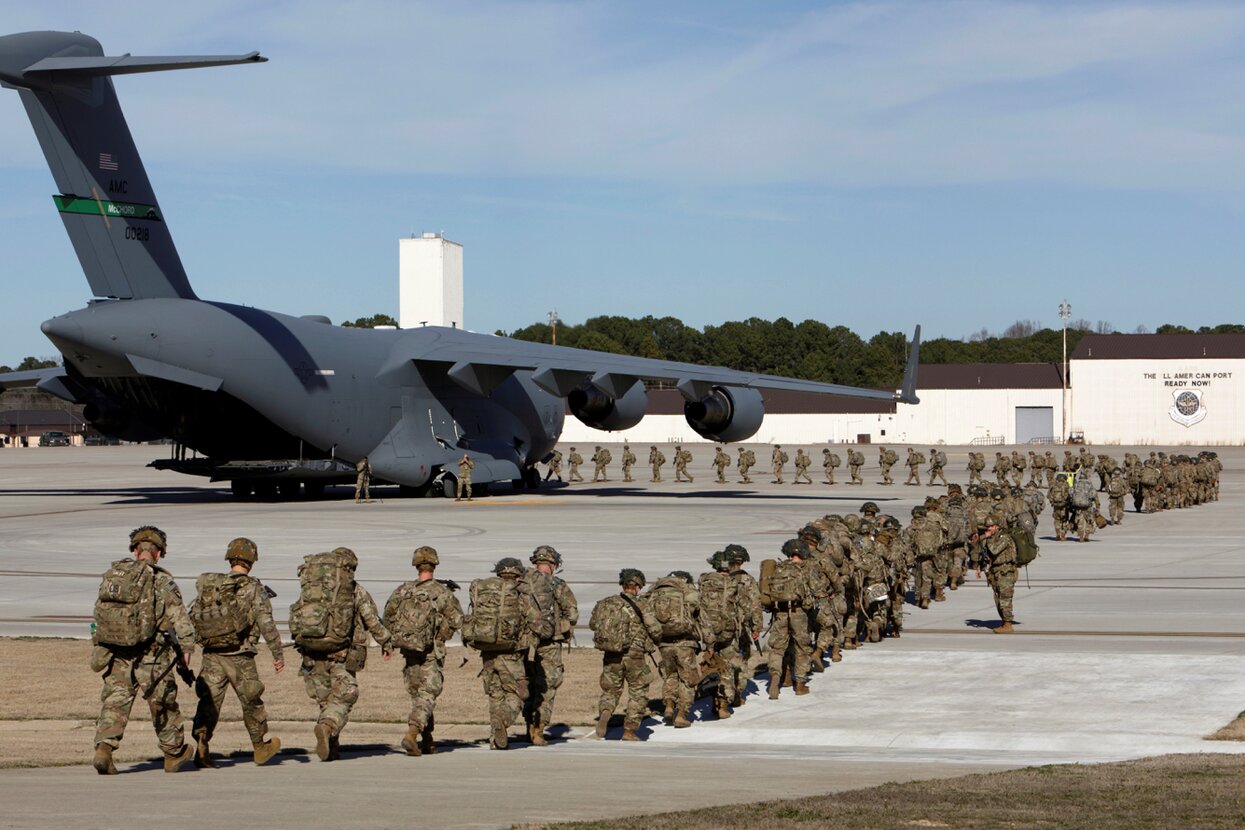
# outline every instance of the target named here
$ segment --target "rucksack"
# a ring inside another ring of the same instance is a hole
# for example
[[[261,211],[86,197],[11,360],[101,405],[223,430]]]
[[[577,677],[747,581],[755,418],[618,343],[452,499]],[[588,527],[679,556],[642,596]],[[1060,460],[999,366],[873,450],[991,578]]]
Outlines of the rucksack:
[[[1088,477],[1079,477],[1073,486],[1071,492],[1071,503],[1074,508],[1079,509],[1087,509],[1092,505],[1094,496],[1094,488],[1092,483]]]
[[[149,642],[156,633],[156,598],[154,568],[136,558],[126,558],[113,563],[102,579],[93,613],[95,644],[123,647],[140,645]]]
[[[754,466],[756,462],[755,453],[751,450],[745,450],[744,455],[746,464],[750,466]]]
[[[594,647],[605,652],[616,653],[626,651],[630,645],[630,627],[636,616],[634,610],[618,595],[595,604],[588,626],[593,633]]]
[[[884,453],[885,462],[892,465],[898,462],[898,454],[892,449],[887,449]]]
[[[1024,567],[1031,563],[1038,556],[1038,548],[1032,531],[1021,527],[1010,527],[1005,530],[1012,538],[1016,551],[1016,567]]]
[[[426,582],[408,581],[398,587],[389,598],[383,612],[383,624],[390,631],[394,645],[401,649],[419,652],[425,652],[435,644],[436,614],[434,590],[430,590],[432,579]]]
[[[606,465],[612,462],[612,455],[609,450],[602,449],[599,459],[601,464]]]
[[[463,623],[462,636],[465,644],[482,651],[517,651],[525,643],[526,622],[522,598],[517,580],[499,577],[472,580],[470,588],[470,610]]]
[[[834,453],[829,453],[829,459],[831,468],[836,468],[841,466],[841,459],[839,455]]]
[[[1017,454],[1012,459],[1012,465],[1016,470],[1025,470],[1027,462],[1023,456]]]
[[[529,599],[526,604],[528,629],[535,638],[540,641],[550,640],[555,636],[558,619],[558,609],[552,580],[542,572],[534,568],[528,568],[520,581],[520,590]]]
[[[967,530],[968,520],[967,511],[963,504],[949,503],[942,513],[948,524],[947,544],[963,545],[967,542],[968,535]]]
[[[689,587],[685,581],[678,577],[664,577],[655,582],[650,592],[654,616],[661,625],[663,638],[686,637],[695,631],[695,623],[686,596]]]
[[[970,456],[970,469],[977,472],[983,471],[985,467],[985,460],[983,454],[978,453]]]
[[[944,451],[939,450],[934,453],[934,459],[936,466],[942,467],[946,465],[948,460]]]
[[[782,560],[764,560],[762,563],[760,587],[763,603],[769,605],[776,603],[787,603],[802,600],[804,595],[801,589],[803,574],[799,564],[789,558]]]
[[[733,638],[737,633],[736,581],[728,574],[714,571],[701,575],[699,585],[700,617],[706,636],[716,643]]]
[[[854,450],[848,450],[849,463],[850,465],[859,466],[864,464],[864,455]]]
[[[918,452],[913,454],[911,458],[910,463],[915,465],[924,464],[926,460],[924,455]]]
[[[1143,466],[1140,473],[1140,483],[1146,486],[1152,486],[1157,485],[1159,478],[1159,470],[1153,466]]]
[[[355,584],[354,575],[345,558],[337,553],[310,554],[299,567],[300,595],[290,608],[289,627],[295,644],[306,651],[327,654],[346,648],[352,641],[355,614],[354,601]]]
[[[238,591],[245,579],[239,574],[203,573],[196,579],[197,596],[187,612],[196,632],[196,642],[206,651],[230,651],[239,648],[246,640],[254,621],[252,608],[244,608],[238,598]]]
[[[781,452],[779,457],[780,459],[780,463],[786,465],[784,464],[788,463],[789,457],[785,451]]]
[[[939,526],[932,520],[926,518],[919,522],[913,522],[911,526],[913,537],[918,547],[918,558],[923,558],[934,555],[941,543]]]

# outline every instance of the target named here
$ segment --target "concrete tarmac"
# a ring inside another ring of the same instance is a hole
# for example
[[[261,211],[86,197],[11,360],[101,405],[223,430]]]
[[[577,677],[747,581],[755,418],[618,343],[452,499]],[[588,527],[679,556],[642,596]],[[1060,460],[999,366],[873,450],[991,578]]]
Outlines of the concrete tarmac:
[[[997,617],[986,581],[975,579],[926,611],[907,606],[905,636],[861,648],[813,678],[811,695],[771,702],[758,695],[726,722],[707,721],[679,731],[654,724],[644,745],[580,739],[504,753],[469,746],[431,758],[408,759],[382,747],[360,748],[330,766],[296,755],[261,770],[245,765],[168,777],[145,767],[109,780],[82,768],[0,771],[6,826],[92,826],[160,793],[162,813],[186,826],[211,823],[226,801],[241,814],[287,823],[328,819],[357,826],[507,826],[511,823],[639,813],[818,792],[1041,763],[1114,760],[1168,752],[1245,752],[1245,744],[1201,741],[1245,707],[1245,513],[1245,450],[1225,448],[1222,502],[1154,515],[1127,514],[1123,526],[1100,531],[1088,544],[1054,542],[1048,513],[1040,527],[1041,555],[1016,588],[1017,635],[991,635]],[[732,541],[750,548],[753,572],[798,526],[823,513],[855,511],[866,498],[905,519],[913,503],[943,488],[880,486],[872,451],[863,486],[777,485],[758,467],[753,485],[714,484],[710,448],[693,447],[695,483],[652,483],[639,465],[636,484],[620,484],[615,444],[613,481],[491,496],[463,504],[440,499],[397,499],[392,488],[376,488],[377,503],[357,506],[345,488],[324,501],[272,504],[235,501],[226,487],[143,467],[162,447],[56,448],[0,451],[0,635],[86,636],[99,575],[110,560],[124,556],[130,529],[156,523],[170,534],[169,566],[189,594],[199,572],[219,569],[226,541],[242,534],[257,540],[262,554],[256,573],[276,589],[279,618],[297,593],[294,572],[303,555],[345,544],[360,553],[360,579],[379,600],[410,575],[410,551],[422,543],[438,547],[444,563],[438,574],[466,583],[504,555],[526,556],[537,544],[553,544],[562,553],[585,620],[594,601],[615,591],[619,567],[638,566],[652,578],[676,568],[702,573],[705,557]],[[949,447],[948,478],[964,483],[965,451]],[[128,739],[155,743],[144,724]]]

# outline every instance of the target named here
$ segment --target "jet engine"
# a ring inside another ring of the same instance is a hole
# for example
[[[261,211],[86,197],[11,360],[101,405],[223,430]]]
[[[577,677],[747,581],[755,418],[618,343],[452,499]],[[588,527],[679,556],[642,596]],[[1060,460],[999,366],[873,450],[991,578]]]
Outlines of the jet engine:
[[[646,412],[647,396],[644,385],[635,382],[622,398],[617,399],[610,397],[596,388],[587,384],[571,392],[566,399],[573,415],[586,425],[598,429],[611,431],[624,430],[634,426],[640,422]]]
[[[764,415],[764,406],[761,394],[755,389],[736,387],[714,386],[706,397],[698,402],[685,402],[685,418],[693,430],[702,437],[718,442],[732,442],[744,440],[755,434],[761,425]]]
[[[90,402],[86,404],[83,411],[83,418],[101,433],[113,437],[121,437],[131,425],[131,414],[126,410],[114,404]]]

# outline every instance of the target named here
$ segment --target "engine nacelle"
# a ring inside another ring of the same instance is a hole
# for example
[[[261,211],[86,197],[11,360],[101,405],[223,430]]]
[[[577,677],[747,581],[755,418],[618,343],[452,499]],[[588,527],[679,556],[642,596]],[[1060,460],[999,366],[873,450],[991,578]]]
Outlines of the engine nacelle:
[[[761,393],[751,388],[715,386],[702,401],[685,403],[685,417],[690,427],[700,436],[717,442],[734,442],[749,438],[758,431],[764,416],[764,406]]]
[[[647,403],[647,395],[643,383],[635,383],[621,399],[611,398],[590,384],[571,391],[567,398],[569,407],[573,415],[586,425],[598,429],[612,431],[624,430],[634,426],[641,421],[646,411]]]
[[[83,412],[83,418],[102,434],[112,437],[121,437],[131,425],[131,414],[120,407],[114,405],[91,402],[85,405]]]

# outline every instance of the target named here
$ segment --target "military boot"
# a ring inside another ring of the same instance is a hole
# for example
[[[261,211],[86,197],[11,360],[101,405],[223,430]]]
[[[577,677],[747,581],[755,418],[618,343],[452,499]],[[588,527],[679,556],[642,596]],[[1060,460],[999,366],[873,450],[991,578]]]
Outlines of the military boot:
[[[327,721],[319,721],[314,728],[314,733],[316,741],[315,753],[320,760],[325,762],[330,760],[330,741],[332,733],[332,725]]]
[[[210,754],[209,743],[205,732],[200,732],[196,737],[196,750],[194,760],[195,766],[199,768],[214,768],[215,766]]]
[[[340,745],[339,736],[334,735],[329,738],[329,754],[328,761],[334,761],[339,760],[340,756]]]
[[[113,748],[109,744],[100,742],[96,747],[93,763],[95,770],[102,775],[116,775],[118,772],[113,761]]]
[[[842,660],[841,646],[836,642],[831,647],[831,654],[830,661],[836,663]]]
[[[548,741],[544,734],[542,726],[538,723],[531,723],[528,728],[529,739],[532,746],[548,746]]]
[[[992,629],[993,633],[997,633],[1010,634],[1015,632],[1011,621],[1004,621],[1002,625],[996,628]]]
[[[492,735],[490,745],[490,749],[503,750],[508,749],[508,736],[507,729],[503,726],[496,724],[492,728]]]
[[[821,673],[825,671],[824,660],[824,656],[817,654],[819,655],[814,655],[810,665],[811,669],[814,673]]]
[[[674,728],[687,728],[691,726],[692,722],[688,717],[688,708],[682,705],[678,710],[673,722]]]
[[[779,697],[782,684],[771,681],[769,685],[769,700],[777,700]]]
[[[422,732],[421,741],[421,749],[423,754],[428,755],[436,754],[436,745],[434,741],[434,733],[435,718],[430,717],[429,721]]]
[[[626,726],[625,724],[621,740],[626,741],[640,741],[641,739],[636,733],[636,726]]]
[[[716,718],[720,720],[731,718],[732,714],[731,710],[725,700],[720,700],[716,702]]]
[[[795,695],[805,695],[809,693],[809,689],[803,679],[797,679],[795,685]]]
[[[421,756],[420,735],[420,731],[414,727],[410,727],[401,740],[400,744],[402,748],[409,756],[416,757]]]
[[[944,592],[943,586],[940,585],[936,587],[935,592],[934,601],[939,602],[945,601],[946,599]]]
[[[281,742],[279,738],[274,737],[268,739],[261,743],[254,744],[254,763],[257,765],[264,765],[275,756],[279,751],[281,746]]]
[[[604,710],[600,714],[596,724],[595,733],[598,738],[605,738],[608,730],[609,723],[612,713]]]
[[[746,704],[746,700],[742,694],[737,690],[733,701],[729,702],[732,708],[737,708]]]
[[[195,747],[191,744],[184,744],[179,751],[172,753],[165,753],[164,760],[164,771],[167,773],[173,773],[177,772],[187,764],[192,762],[195,755]]]
[[[675,709],[673,701],[667,699],[664,703],[663,721],[668,725],[673,723],[675,716]]]

